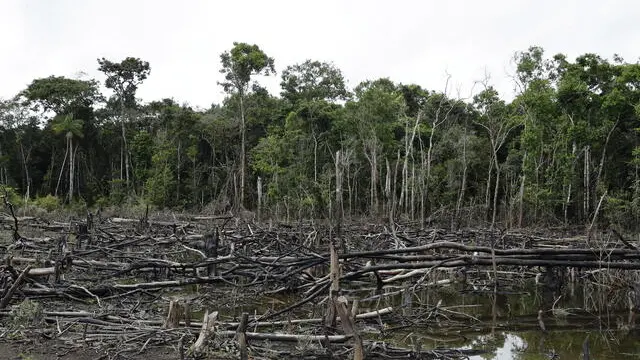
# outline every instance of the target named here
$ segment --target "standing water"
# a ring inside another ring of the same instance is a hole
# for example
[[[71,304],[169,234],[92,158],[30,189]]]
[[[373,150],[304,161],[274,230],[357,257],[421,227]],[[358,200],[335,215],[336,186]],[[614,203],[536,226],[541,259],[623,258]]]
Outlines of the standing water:
[[[634,321],[627,308],[623,290],[613,292],[605,290],[597,291],[592,287],[576,288],[550,296],[531,283],[522,292],[500,293],[494,294],[493,289],[460,289],[453,286],[413,292],[406,288],[386,289],[381,293],[359,294],[363,307],[380,308],[390,306],[403,315],[396,323],[384,325],[384,329],[378,332],[373,325],[368,336],[372,340],[387,341],[403,347],[427,349],[472,349],[486,351],[482,355],[470,356],[471,360],[599,359],[640,359],[640,333],[632,327]],[[583,357],[586,350],[588,357]]]

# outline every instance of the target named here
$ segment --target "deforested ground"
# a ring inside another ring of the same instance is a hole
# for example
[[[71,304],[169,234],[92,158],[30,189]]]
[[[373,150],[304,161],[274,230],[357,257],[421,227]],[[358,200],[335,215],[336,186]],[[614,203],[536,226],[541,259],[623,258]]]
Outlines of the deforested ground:
[[[90,214],[86,217],[14,217],[9,214],[3,218],[2,246],[0,351],[10,359],[144,359],[241,358],[264,359],[279,358],[454,359],[488,357],[512,346],[514,360],[527,354],[575,358],[586,352],[597,358],[616,358],[639,351],[633,337],[640,295],[637,272],[640,267],[640,254],[634,240],[614,230],[586,232],[583,228],[509,230],[424,228],[412,223],[392,224],[368,221],[344,221],[338,225],[323,221],[301,221],[292,223],[246,221],[228,216],[182,215],[144,215],[134,219]]]

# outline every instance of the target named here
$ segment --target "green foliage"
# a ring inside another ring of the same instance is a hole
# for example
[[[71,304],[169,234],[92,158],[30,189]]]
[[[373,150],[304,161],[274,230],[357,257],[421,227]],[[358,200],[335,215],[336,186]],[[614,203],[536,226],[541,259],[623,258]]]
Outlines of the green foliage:
[[[58,114],[67,113],[81,107],[91,107],[95,102],[99,101],[103,98],[99,92],[97,82],[93,80],[89,81],[70,79],[63,77],[51,76],[47,78],[35,79],[21,94],[27,101],[40,104],[46,112],[50,110]]]
[[[17,206],[21,205],[23,203],[23,199],[22,198],[15,188],[5,185],[0,184],[0,197],[4,198],[5,197],[12,205]],[[2,199],[2,207],[4,207],[4,202]]]
[[[135,96],[138,86],[150,75],[150,66],[149,62],[143,61],[140,58],[128,57],[118,63],[110,61],[104,58],[98,59],[99,66],[98,70],[106,75],[105,86],[110,89],[114,90],[121,100],[124,107],[129,108],[135,107]]]
[[[228,95],[223,102],[201,111],[167,98],[140,104],[135,98],[139,86],[151,75],[149,63],[130,56],[119,62],[99,58],[99,70],[106,75],[105,86],[114,92],[105,105],[96,80],[76,80],[58,76],[36,79],[13,99],[0,102],[0,184],[11,189],[11,201],[19,204],[23,195],[40,194],[32,203],[50,211],[60,207],[59,199],[49,195],[69,188],[70,208],[88,206],[143,208],[148,203],[159,208],[203,208],[205,204],[232,204],[254,209],[258,201],[258,177],[263,185],[261,203],[267,216],[326,217],[335,201],[336,177],[335,154],[339,149],[343,155],[343,204],[346,215],[381,214],[416,220],[429,217],[448,222],[447,215],[465,219],[495,211],[497,221],[507,226],[522,215],[526,224],[541,222],[583,223],[592,218],[601,195],[610,194],[601,210],[602,221],[633,227],[640,213],[640,65],[615,57],[610,61],[596,54],[584,54],[572,60],[561,53],[550,57],[537,45],[514,54],[516,97],[508,102],[489,83],[468,102],[412,84],[401,84],[385,78],[364,81],[350,90],[341,72],[333,63],[310,60],[283,67],[279,95],[271,94],[255,80],[275,73],[275,61],[256,45],[237,42],[220,56],[223,89]]]
[[[293,103],[303,99],[309,101],[325,100],[330,101],[345,100],[349,97],[349,93],[346,88],[344,79],[341,71],[332,64],[316,61],[308,60],[303,63],[289,66],[283,71],[281,84],[282,90],[281,94],[283,98]]]
[[[14,330],[31,328],[32,327],[38,328],[44,325],[44,315],[42,305],[38,302],[29,299],[25,299],[17,306],[12,308],[9,314],[9,319],[8,323],[9,327]]]
[[[79,119],[74,119],[72,115],[59,115],[54,118],[53,122],[52,129],[55,134],[65,134],[65,137],[70,138],[74,136],[83,137],[82,129],[83,127],[83,121]]]
[[[137,182],[144,184],[148,178],[152,163],[153,147],[153,141],[152,134],[145,130],[141,130],[136,133],[131,141],[130,147],[132,154],[132,162],[134,166],[134,176]]]
[[[127,200],[128,194],[127,195],[125,180],[121,179],[112,179],[109,183],[110,187],[110,191],[109,193],[108,200],[103,198],[102,202],[103,201],[107,201],[105,202],[112,205],[118,205],[123,204]]]
[[[236,91],[242,94],[246,93],[252,76],[257,75],[267,75],[275,73],[274,63],[274,59],[269,57],[256,45],[252,45],[245,43],[234,42],[231,51],[224,52],[220,57],[222,66],[221,73],[224,74],[225,81],[220,83],[226,92]]]
[[[176,149],[172,147],[167,138],[167,134],[163,132],[155,139],[154,150],[152,158],[152,166],[150,175],[146,182],[145,187],[147,199],[153,204],[160,207],[166,207],[175,204],[176,199],[171,196],[175,193],[177,184],[171,159],[175,159],[175,153]]]
[[[51,212],[59,209],[61,205],[61,202],[59,198],[55,196],[49,194],[49,195],[38,197],[33,201],[35,205],[49,212]]]
[[[615,196],[607,196],[603,202],[601,212],[602,212],[601,221],[610,224],[614,224],[618,229],[620,227],[632,230],[639,230],[638,221],[640,217],[640,213],[633,202],[627,199]],[[625,196],[623,193],[619,195]]]

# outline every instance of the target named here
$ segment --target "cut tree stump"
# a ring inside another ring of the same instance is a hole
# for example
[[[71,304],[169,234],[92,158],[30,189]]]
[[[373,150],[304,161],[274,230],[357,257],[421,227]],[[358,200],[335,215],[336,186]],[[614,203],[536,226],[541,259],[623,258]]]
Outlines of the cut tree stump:
[[[191,354],[196,354],[201,352],[206,343],[209,338],[215,338],[215,326],[218,314],[217,310],[209,314],[208,309],[204,314],[201,331],[198,338],[195,342],[190,349]]]
[[[168,314],[163,327],[169,329],[174,328],[178,328],[179,324],[182,317],[185,317],[186,321],[185,313],[185,309],[183,305],[181,300],[170,300]]]

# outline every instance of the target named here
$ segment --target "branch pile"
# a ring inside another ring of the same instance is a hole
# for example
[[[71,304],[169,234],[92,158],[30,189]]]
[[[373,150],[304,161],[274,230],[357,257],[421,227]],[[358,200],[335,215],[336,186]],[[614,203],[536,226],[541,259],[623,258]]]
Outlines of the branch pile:
[[[103,346],[111,341],[112,350],[124,354],[139,353],[152,346],[177,345],[184,358],[216,349],[245,358],[248,349],[254,357],[283,357],[300,358],[330,354],[335,358],[353,356],[351,347],[342,344],[362,334],[366,358],[463,358],[479,351],[454,349],[446,350],[404,349],[379,340],[391,329],[412,326],[450,327],[462,329],[481,325],[481,320],[441,305],[429,306],[410,316],[394,307],[375,308],[375,300],[421,289],[462,283],[466,286],[497,284],[501,277],[524,279],[536,277],[535,266],[547,269],[537,274],[549,274],[552,268],[640,270],[640,251],[620,237],[596,248],[588,247],[585,236],[548,237],[543,234],[476,230],[445,231],[440,229],[418,230],[410,227],[363,224],[343,224],[338,248],[340,293],[355,304],[343,317],[342,326],[326,324],[324,318],[331,284],[329,242],[335,235],[328,226],[308,223],[294,225],[239,224],[231,229],[225,229],[227,218],[205,217],[186,217],[169,221],[115,218],[101,219],[89,214],[86,219],[63,222],[50,222],[35,218],[18,218],[12,213],[0,220],[13,235],[3,244],[4,260],[0,270],[0,308],[7,317],[27,299],[47,304],[42,313],[42,335],[52,339],[74,340],[74,344]],[[512,281],[502,281],[502,291],[517,291]],[[293,342],[298,343],[296,347],[272,345]],[[351,316],[355,322],[352,329],[345,324]],[[373,306],[358,310],[358,303]]]

